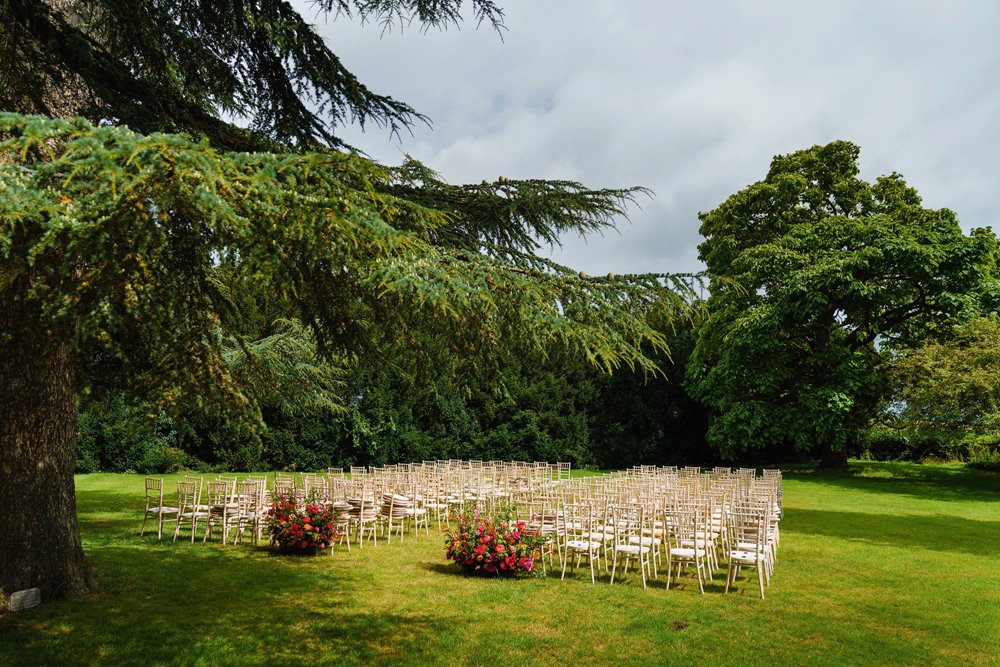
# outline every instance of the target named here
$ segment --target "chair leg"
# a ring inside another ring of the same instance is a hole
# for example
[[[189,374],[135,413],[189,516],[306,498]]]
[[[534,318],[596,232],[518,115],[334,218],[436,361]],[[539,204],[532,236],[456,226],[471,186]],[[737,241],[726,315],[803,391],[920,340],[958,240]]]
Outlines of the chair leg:
[[[740,565],[734,565],[731,561],[729,564],[729,569],[730,575],[726,582],[726,592],[729,593],[729,584],[736,584],[736,578],[740,573]]]

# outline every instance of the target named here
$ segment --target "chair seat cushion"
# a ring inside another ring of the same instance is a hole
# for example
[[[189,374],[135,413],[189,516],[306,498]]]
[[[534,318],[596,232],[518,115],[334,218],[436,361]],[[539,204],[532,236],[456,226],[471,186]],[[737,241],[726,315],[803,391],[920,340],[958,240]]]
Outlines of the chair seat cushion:
[[[754,552],[758,549],[756,543],[752,542],[737,542],[735,546],[735,550],[750,552]]]
[[[706,550],[682,547],[672,547],[668,550],[672,557],[683,558],[694,558],[695,556],[702,557],[706,554]]]
[[[755,551],[734,550],[730,552],[729,557],[730,561],[748,564],[756,564],[764,561],[764,555],[756,553]]]
[[[631,544],[626,545],[617,545],[614,550],[618,552],[635,555],[649,553],[650,547]]]
[[[570,540],[566,543],[568,548],[569,549],[579,551],[593,551],[599,549],[602,543],[584,540]]]

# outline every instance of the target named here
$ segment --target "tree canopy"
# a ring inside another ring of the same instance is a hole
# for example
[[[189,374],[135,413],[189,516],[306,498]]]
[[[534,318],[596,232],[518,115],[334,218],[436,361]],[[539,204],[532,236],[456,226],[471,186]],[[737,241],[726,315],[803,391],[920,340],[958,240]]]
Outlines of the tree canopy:
[[[982,296],[995,290],[996,237],[986,228],[964,235],[952,211],[924,209],[917,193],[896,173],[869,183],[858,177],[858,146],[841,141],[775,158],[765,179],[735,194],[714,210],[700,215],[705,240],[699,248],[711,281],[708,316],[701,329],[687,377],[694,394],[714,409],[708,437],[725,452],[792,444],[801,451],[838,452],[845,458],[847,446],[872,417],[889,388],[880,367],[889,351],[914,343],[978,313]]]
[[[971,433],[995,432],[1000,423],[1000,320],[993,316],[974,319],[958,327],[951,337],[928,340],[913,349],[905,350],[890,365],[894,400],[891,412],[915,431],[953,437]]]
[[[267,360],[271,346],[291,344],[287,337],[256,345],[236,335],[241,318],[218,272],[224,267],[234,279],[258,284],[307,325],[320,353],[350,362],[393,350],[418,358],[443,344],[475,368],[489,368],[525,350],[563,349],[607,370],[623,365],[654,371],[649,351],[664,351],[667,338],[648,322],[651,309],[666,317],[683,316],[686,278],[663,275],[589,277],[536,256],[539,243],[554,243],[564,231],[588,231],[614,224],[641,189],[588,189],[572,181],[503,180],[471,186],[451,186],[415,160],[390,168],[343,150],[335,129],[347,120],[381,123],[396,131],[423,118],[404,104],[370,91],[352,76],[298,13],[282,0],[241,2],[70,0],[0,3],[0,108],[0,145],[0,402],[9,408],[0,425],[0,548],[0,588],[8,592],[38,585],[46,596],[87,591],[89,578],[76,527],[72,472],[75,463],[76,397],[93,352],[122,365],[129,386],[158,397],[162,405],[191,404],[254,413],[260,403],[244,384],[263,375],[252,364]],[[462,1],[330,1],[316,3],[320,10],[376,21],[416,21],[427,27],[459,21]],[[499,28],[503,13],[489,0],[472,0],[474,16]],[[337,379],[329,373],[315,380],[332,397]],[[311,352],[300,346],[293,350],[308,365]]]
[[[430,329],[487,362],[500,341],[543,347],[556,340],[609,369],[624,363],[654,368],[641,349],[644,340],[661,347],[664,337],[646,324],[645,312],[661,288],[660,277],[586,278],[522,251],[532,223],[587,226],[623,213],[631,191],[589,191],[574,183],[509,181],[457,189],[435,180],[435,192],[459,192],[462,197],[441,195],[437,209],[392,194],[414,191],[410,164],[398,169],[382,167],[360,157],[338,153],[274,154],[225,153],[178,135],[142,135],[116,127],[0,114],[1,151],[20,156],[45,155],[45,159],[20,160],[0,166],[0,246],[5,254],[4,277],[10,283],[31,271],[30,299],[37,302],[53,325],[72,319],[82,340],[102,341],[123,359],[148,369],[138,380],[165,395],[168,401],[193,390],[210,401],[239,391],[221,361],[218,331],[234,308],[213,274],[220,262],[293,304],[319,334],[322,346],[343,356],[402,342],[420,347],[413,330]],[[487,247],[506,251],[502,258],[475,250],[470,241],[479,224],[488,229],[482,236],[505,236]]]
[[[336,129],[350,122],[379,125],[397,133],[426,118],[403,102],[370,90],[346,68],[309,23],[285,0],[47,0],[1,0],[0,13],[0,109],[51,116],[81,115],[91,120],[126,125],[141,133],[184,131],[206,136],[215,144],[236,149],[342,146]],[[313,3],[318,12],[386,25],[416,23],[426,28],[460,23],[462,6],[469,3],[476,21],[501,29],[503,10],[490,0],[319,0]],[[244,119],[242,124],[227,122],[225,118]]]

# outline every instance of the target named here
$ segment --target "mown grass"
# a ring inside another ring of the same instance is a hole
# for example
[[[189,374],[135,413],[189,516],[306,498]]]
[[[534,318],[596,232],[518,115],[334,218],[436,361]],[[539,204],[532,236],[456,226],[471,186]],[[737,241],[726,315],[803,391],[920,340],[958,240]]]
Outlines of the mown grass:
[[[847,471],[833,473],[806,468],[788,469],[785,478],[785,516],[776,575],[763,602],[749,583],[723,596],[721,575],[702,597],[689,578],[679,588],[665,591],[662,579],[645,592],[634,575],[612,586],[580,576],[562,581],[555,577],[511,581],[466,577],[444,560],[438,535],[311,558],[277,557],[262,549],[163,541],[137,535],[142,505],[142,477],[92,474],[77,479],[79,511],[85,545],[102,589],[88,598],[56,602],[0,619],[0,664],[176,664],[180,665],[385,664],[805,664],[835,665],[852,664],[997,664],[1000,653],[1000,475],[950,466],[853,463]]]

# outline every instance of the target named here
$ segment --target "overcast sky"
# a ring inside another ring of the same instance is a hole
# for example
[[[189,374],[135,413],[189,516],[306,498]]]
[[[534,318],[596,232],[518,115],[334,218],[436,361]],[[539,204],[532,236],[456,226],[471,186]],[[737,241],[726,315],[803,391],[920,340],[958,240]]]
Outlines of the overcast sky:
[[[502,37],[470,21],[457,30],[422,32],[415,27],[382,35],[379,27],[345,19],[327,20],[298,0],[335,52],[368,87],[406,102],[432,119],[433,127],[418,126],[395,140],[378,127],[342,132],[344,139],[385,163],[396,164],[408,152],[456,184],[503,177],[574,179],[592,187],[647,186],[656,193],[613,232],[583,240],[571,237],[553,255],[558,261],[591,273],[697,271],[698,212],[711,210],[729,195],[764,177],[772,156],[843,138],[860,144],[863,178],[898,171],[922,194],[926,206],[956,210],[963,227],[995,226],[1000,154],[1000,3],[995,0],[867,0],[826,2],[802,0],[502,0],[507,28]]]

